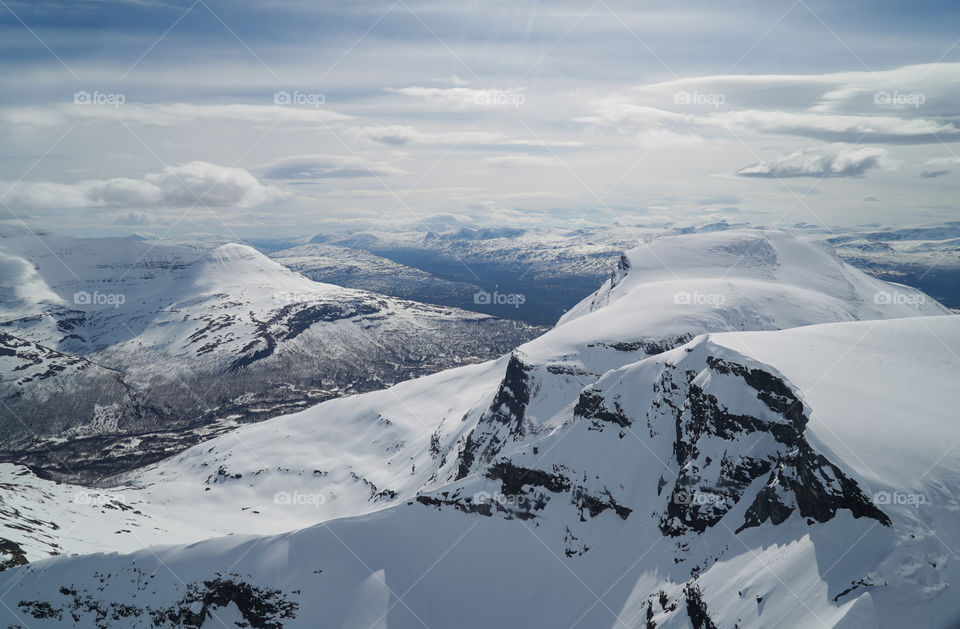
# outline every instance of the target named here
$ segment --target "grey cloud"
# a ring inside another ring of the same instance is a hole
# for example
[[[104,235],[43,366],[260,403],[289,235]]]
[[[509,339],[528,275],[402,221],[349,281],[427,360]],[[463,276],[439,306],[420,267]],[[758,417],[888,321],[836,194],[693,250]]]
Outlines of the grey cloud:
[[[192,206],[229,207],[253,207],[284,196],[277,188],[263,184],[247,170],[198,161],[171,166],[158,173],[150,173],[139,179],[117,177],[109,179],[87,180],[67,184],[41,181],[26,181],[13,184],[9,189],[6,202],[9,206],[44,210],[73,209],[93,207],[147,207],[154,208]]]
[[[369,161],[357,156],[323,155],[300,155],[277,160],[261,169],[262,175],[270,179],[318,179],[382,177],[404,172],[385,162],[375,160]]]

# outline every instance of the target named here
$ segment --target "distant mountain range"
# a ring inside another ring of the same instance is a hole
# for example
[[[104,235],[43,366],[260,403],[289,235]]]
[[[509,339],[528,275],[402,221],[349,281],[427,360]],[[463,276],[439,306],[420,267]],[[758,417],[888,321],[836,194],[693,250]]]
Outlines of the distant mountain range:
[[[720,232],[745,226],[717,223],[694,228],[679,228],[630,225],[568,229],[465,228],[448,232],[381,232],[316,236],[311,243],[269,253],[272,258],[316,280],[371,290],[410,299],[460,307],[549,326],[594,289],[610,271],[623,251],[662,236]],[[853,228],[798,225],[791,230],[814,237],[846,261],[876,277],[920,288],[949,307],[960,308],[960,221],[938,225],[886,228],[871,226]],[[473,296],[480,291],[525,295],[526,301],[519,309],[509,304],[477,304]]]

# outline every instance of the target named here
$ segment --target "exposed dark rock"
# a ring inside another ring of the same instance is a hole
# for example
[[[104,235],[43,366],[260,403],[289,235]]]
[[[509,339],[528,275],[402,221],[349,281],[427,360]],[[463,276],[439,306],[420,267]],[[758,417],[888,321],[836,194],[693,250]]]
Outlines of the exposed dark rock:
[[[730,373],[741,377],[750,386],[758,392],[757,397],[762,401],[773,411],[778,413],[791,420],[798,431],[802,431],[805,427],[808,419],[803,412],[803,404],[784,381],[770,373],[759,369],[752,369],[711,356],[707,358],[707,363],[713,370],[723,374]]]
[[[467,437],[460,453],[456,480],[466,477],[471,471],[476,460],[489,461],[494,457],[505,440],[525,435],[524,423],[526,408],[530,400],[530,372],[532,368],[525,364],[514,352],[509,359],[503,379],[487,411]]]
[[[626,520],[633,510],[618,504],[609,492],[605,492],[603,498],[590,495],[582,488],[576,488],[573,492],[572,499],[574,504],[580,512],[580,517],[581,521],[586,521],[583,514],[585,509],[592,519],[607,509],[612,509],[621,519]]]
[[[10,540],[4,538],[0,538],[0,572],[15,567],[24,565],[28,563],[25,552],[19,544]]]
[[[202,582],[202,587],[198,584],[190,584],[186,595],[169,609],[150,612],[156,627],[158,620],[168,622],[176,626],[201,627],[213,618],[211,610],[228,606],[232,603],[238,608],[244,620],[254,629],[280,629],[284,626],[280,620],[295,618],[299,605],[290,601],[281,591],[253,586],[240,579],[238,575],[229,575],[226,579],[219,575],[214,579]],[[202,606],[198,612],[191,611],[197,602]]]
[[[514,465],[508,461],[503,461],[489,467],[486,474],[488,478],[502,481],[502,492],[507,495],[518,495],[522,493],[522,488],[526,485],[541,487],[553,493],[567,492],[571,489],[571,481],[561,474],[551,474],[543,471],[520,467]]]
[[[680,346],[688,342],[695,337],[691,334],[683,334],[661,339],[647,339],[635,341],[624,341],[589,344],[588,347],[600,346],[605,347],[622,352],[642,352],[649,356],[660,354]]]
[[[459,456],[459,463],[456,480],[460,480],[469,474],[476,456],[476,451],[479,446],[478,442],[474,441],[474,437],[475,429],[468,434],[463,448]]]
[[[707,606],[702,597],[701,591],[695,582],[690,582],[684,589],[686,600],[687,613],[694,629],[717,629],[716,625],[709,616]]]
[[[60,608],[55,608],[49,603],[45,601],[26,601],[20,600],[17,607],[27,614],[36,619],[49,619],[56,618],[58,621],[63,619],[62,614],[63,610]]]
[[[878,585],[872,578],[868,577],[865,577],[851,582],[851,586],[845,589],[832,598],[835,603],[841,598],[861,587],[874,587]],[[886,585],[886,583],[880,583],[879,585]]]
[[[673,449],[678,471],[660,527],[665,535],[676,537],[690,532],[701,533],[719,522],[733,506],[745,498],[744,492],[757,479],[768,476],[766,486],[753,497],[738,532],[769,520],[775,525],[782,523],[796,509],[805,517],[821,523],[832,519],[840,509],[847,509],[856,517],[869,517],[889,526],[890,519],[864,495],[856,483],[809,445],[803,433],[809,420],[800,399],[785,381],[772,373],[708,355],[706,362],[709,369],[720,374],[737,377],[753,390],[773,416],[736,413],[722,405],[713,394],[694,383],[699,372],[687,369],[679,385],[675,378],[676,369],[666,369],[654,389],[662,394],[654,406],[674,417],[676,434]],[[711,442],[710,450],[722,451],[719,474],[711,474],[712,481],[706,482],[701,475],[703,469],[717,462],[701,457],[700,448],[707,441]],[[755,455],[749,453],[761,442],[755,440],[748,449],[733,445],[753,433],[769,435],[772,442]]]
[[[188,627],[197,628],[222,624],[214,616],[215,610],[233,604],[239,611],[246,626],[256,629],[282,629],[284,620],[295,618],[300,605],[288,599],[287,595],[278,590],[251,585],[235,574],[225,576],[218,574],[213,579],[188,584],[184,596],[171,606],[158,609],[113,601],[100,600],[85,590],[63,586],[58,591],[67,600],[62,607],[56,607],[48,601],[19,601],[18,607],[33,618],[65,620],[64,615],[68,615],[74,625],[91,623],[102,629],[131,625],[130,619],[147,619],[155,627]],[[143,590],[152,577],[134,569],[138,573],[137,590]],[[110,578],[109,574],[93,573],[93,577],[102,584]]]
[[[771,474],[765,487],[757,495],[746,512],[744,522],[736,531],[739,532],[747,528],[758,526],[769,518],[775,525],[788,518],[794,509],[785,503],[784,492],[790,491],[801,516],[821,523],[831,520],[841,508],[849,510],[855,518],[866,517],[874,519],[886,526],[892,526],[890,518],[876,506],[861,490],[856,482],[848,477],[822,455],[816,453],[804,439],[796,450],[783,457]]]
[[[625,428],[631,426],[632,422],[628,418],[618,402],[614,401],[614,411],[607,409],[603,396],[595,390],[589,388],[581,392],[573,413],[580,417],[611,423]]]
[[[514,353],[507,364],[504,377],[492,402],[490,408],[489,418],[493,421],[511,425],[514,433],[522,435],[526,407],[529,403],[530,399],[529,373],[531,368],[520,360]]]
[[[654,619],[655,614],[653,610],[653,605],[651,601],[648,601],[648,605],[646,613],[646,618],[645,629],[656,629],[656,623]]]

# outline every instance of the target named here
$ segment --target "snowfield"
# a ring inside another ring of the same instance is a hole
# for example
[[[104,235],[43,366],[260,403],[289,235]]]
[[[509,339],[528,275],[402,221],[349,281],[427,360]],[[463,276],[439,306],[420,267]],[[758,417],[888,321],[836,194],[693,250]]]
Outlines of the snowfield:
[[[93,490],[36,478],[25,467],[0,466],[0,525],[7,543],[0,551],[10,568],[0,573],[0,620],[13,626],[108,626],[415,627],[955,627],[960,620],[960,604],[948,589],[960,580],[957,488],[960,484],[960,389],[960,319],[919,291],[878,281],[844,264],[812,242],[777,232],[734,230],[659,239],[626,253],[608,282],[564,317],[557,327],[499,359],[443,372],[236,429]]]

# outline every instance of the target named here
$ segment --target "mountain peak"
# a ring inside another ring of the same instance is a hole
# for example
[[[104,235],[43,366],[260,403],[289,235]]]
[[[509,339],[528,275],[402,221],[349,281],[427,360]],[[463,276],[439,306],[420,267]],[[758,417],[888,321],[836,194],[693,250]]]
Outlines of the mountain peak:
[[[190,266],[183,278],[195,284],[200,283],[239,285],[244,284],[269,285],[279,289],[288,289],[291,282],[297,284],[304,283],[312,285],[316,284],[297,274],[269,258],[250,246],[236,243],[227,243],[211,250]],[[318,288],[324,285],[317,284],[314,288]]]
[[[681,327],[690,333],[750,329],[776,329],[827,322],[947,314],[947,309],[918,290],[878,280],[850,266],[809,239],[778,230],[738,229],[718,232],[662,237],[626,252],[609,280],[595,293],[578,304],[559,320],[562,325],[605,309],[605,320],[624,329],[644,329],[651,333]]]

